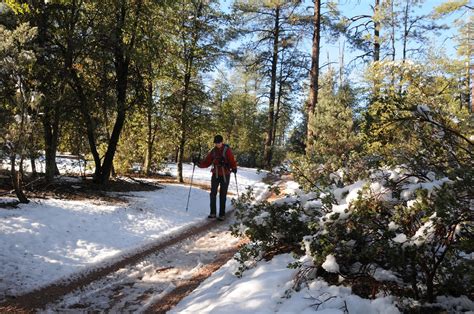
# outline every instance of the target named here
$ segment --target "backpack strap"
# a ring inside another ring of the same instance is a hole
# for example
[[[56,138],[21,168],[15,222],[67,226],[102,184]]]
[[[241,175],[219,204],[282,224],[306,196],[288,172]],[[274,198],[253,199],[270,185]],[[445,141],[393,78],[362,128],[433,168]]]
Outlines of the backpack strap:
[[[227,144],[224,144],[223,155],[222,157],[224,161],[223,170],[223,177],[225,184],[226,182],[226,177],[224,169],[229,167],[227,159],[227,155],[226,154],[229,147]]]
[[[225,144],[224,147],[223,152],[223,156],[222,156],[224,159],[225,164],[227,165],[228,161],[227,159],[227,155],[226,154],[229,147],[229,145]]]
[[[229,145],[225,144],[224,143],[224,147],[221,158],[222,157],[224,161],[223,169],[224,171],[224,168],[229,168],[227,156],[227,150],[229,149]],[[214,165],[214,160],[217,159],[217,149],[214,147],[212,150],[213,163],[212,163],[216,177],[217,179],[218,173],[218,168],[219,166],[216,167],[215,163]],[[226,180],[224,175],[224,182]]]

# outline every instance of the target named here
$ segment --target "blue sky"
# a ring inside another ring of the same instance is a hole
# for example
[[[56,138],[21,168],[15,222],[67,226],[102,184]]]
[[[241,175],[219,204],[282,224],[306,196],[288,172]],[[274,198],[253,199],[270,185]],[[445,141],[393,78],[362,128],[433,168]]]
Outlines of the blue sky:
[[[452,58],[456,56],[455,43],[451,38],[459,31],[454,24],[455,19],[460,18],[467,18],[467,16],[462,17],[460,14],[453,14],[438,21],[451,27],[443,31],[439,34],[431,36],[429,46],[430,51],[436,50],[437,51],[443,50],[448,56]],[[330,62],[334,62],[333,66],[338,68],[339,60],[339,51],[343,44],[344,38],[340,38],[334,42],[330,43],[327,41],[326,34],[322,34],[322,38],[320,56],[320,66]],[[371,5],[375,0],[338,0],[339,8],[345,17],[351,17],[362,14],[371,15],[372,13]],[[424,0],[421,4],[415,11],[415,15],[423,15],[431,13],[435,7],[449,0]],[[353,83],[362,83],[363,71],[365,64],[359,62],[359,66],[351,70],[351,72],[346,74]],[[344,60],[345,65],[357,56],[361,54],[361,51],[354,51],[346,42],[344,52]],[[235,0],[220,0],[221,7],[224,11],[229,12],[229,8]],[[312,15],[314,6],[312,0],[304,0],[305,5],[308,9],[308,13]],[[309,55],[311,52],[311,37],[309,37],[303,48]],[[397,59],[401,59],[401,49],[400,44],[397,48]],[[300,116],[296,115],[294,121],[299,121]],[[321,72],[328,70],[324,67]],[[231,43],[231,45],[238,45],[238,43]],[[216,72],[210,75],[215,77]],[[299,99],[302,104],[304,99]],[[402,3],[406,0],[398,0]],[[384,34],[384,30],[382,30],[382,37]]]
[[[457,28],[453,25],[456,18],[459,18],[459,14],[454,14],[439,21],[452,27],[442,32],[438,35],[433,35],[430,44],[436,50],[442,49],[451,57],[455,57],[456,53],[454,48],[455,44],[450,38],[457,32]],[[371,14],[372,10],[370,6],[374,3],[374,0],[338,0],[339,8],[346,17],[356,16],[362,14]],[[328,62],[338,62],[340,46],[343,46],[344,38],[340,38],[337,42],[328,43],[324,33],[322,39],[320,57],[321,61],[320,64],[324,64]],[[415,14],[420,15],[428,14],[432,12],[434,8],[447,0],[425,0],[417,9]],[[345,64],[362,53],[359,51],[353,51],[346,42],[344,52]],[[221,6],[225,11],[229,12],[229,7],[235,0],[220,0]],[[304,0],[305,5],[308,9],[308,13],[312,14],[313,10],[313,2],[310,0]],[[310,54],[311,50],[310,43],[311,38],[310,37],[304,47]],[[397,47],[397,58],[401,58],[401,47]],[[382,30],[382,37],[384,34],[384,30]]]
[[[363,14],[370,14],[371,10],[370,5],[373,5],[374,1],[362,0],[359,1],[355,0],[343,0],[339,2],[339,7],[343,14],[348,17]],[[439,37],[434,38],[433,44],[440,48],[444,48],[449,55],[454,56],[455,54],[454,46],[451,40],[444,40],[452,36],[457,30],[454,26],[449,29],[442,31]],[[415,11],[417,15],[427,15],[431,13],[435,7],[446,1],[447,0],[429,0],[423,2]],[[326,55],[323,50],[330,50],[331,55],[338,54],[338,46],[337,44],[330,47],[326,44],[322,51],[322,56]],[[439,21],[448,25],[453,25],[453,21],[458,15],[454,14]],[[382,28],[382,35],[384,35],[384,31]],[[307,1],[305,2],[311,3],[311,1]]]

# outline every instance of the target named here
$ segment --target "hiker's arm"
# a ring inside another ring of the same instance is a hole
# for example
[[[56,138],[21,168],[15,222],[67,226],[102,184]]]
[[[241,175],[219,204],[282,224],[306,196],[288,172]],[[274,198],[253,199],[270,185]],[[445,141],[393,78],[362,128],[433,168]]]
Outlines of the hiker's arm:
[[[209,167],[212,163],[213,157],[212,159],[212,154],[213,153],[209,152],[205,159],[198,163],[197,166],[200,168],[205,168]]]

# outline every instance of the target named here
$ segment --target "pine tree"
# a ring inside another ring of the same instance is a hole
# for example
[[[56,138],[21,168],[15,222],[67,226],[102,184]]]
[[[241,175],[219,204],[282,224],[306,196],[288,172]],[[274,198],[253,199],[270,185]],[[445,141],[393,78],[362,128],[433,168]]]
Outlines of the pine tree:
[[[192,137],[193,127],[196,123],[196,113],[202,112],[202,103],[205,97],[201,74],[210,70],[220,56],[222,46],[226,40],[225,32],[223,28],[226,17],[217,7],[217,1],[191,0],[183,0],[176,4],[180,7],[173,18],[176,28],[174,33],[175,39],[174,56],[177,63],[173,73],[175,78],[175,104],[177,111],[177,123],[176,128],[178,181],[183,182],[182,164],[184,160],[186,143]]]
[[[241,60],[243,65],[250,68],[255,68],[261,75],[267,85],[268,104],[267,125],[266,136],[264,146],[264,160],[266,168],[271,168],[274,148],[274,137],[276,125],[275,120],[275,113],[277,109],[278,101],[279,66],[285,46],[285,42],[293,42],[297,43],[302,34],[301,30],[306,25],[304,15],[298,11],[301,7],[301,2],[277,0],[279,1],[258,1],[254,2],[240,1],[234,1],[234,14],[241,17],[239,29],[242,34],[246,36],[248,40],[244,46]]]

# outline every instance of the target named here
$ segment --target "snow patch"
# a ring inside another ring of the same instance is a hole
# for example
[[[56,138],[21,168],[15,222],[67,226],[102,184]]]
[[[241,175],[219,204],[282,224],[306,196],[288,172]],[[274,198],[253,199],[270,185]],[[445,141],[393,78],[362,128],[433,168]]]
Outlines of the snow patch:
[[[339,271],[339,265],[338,265],[334,256],[335,255],[330,254],[328,256],[327,254],[325,261],[322,265],[322,266],[327,272],[334,273],[338,273]]]

